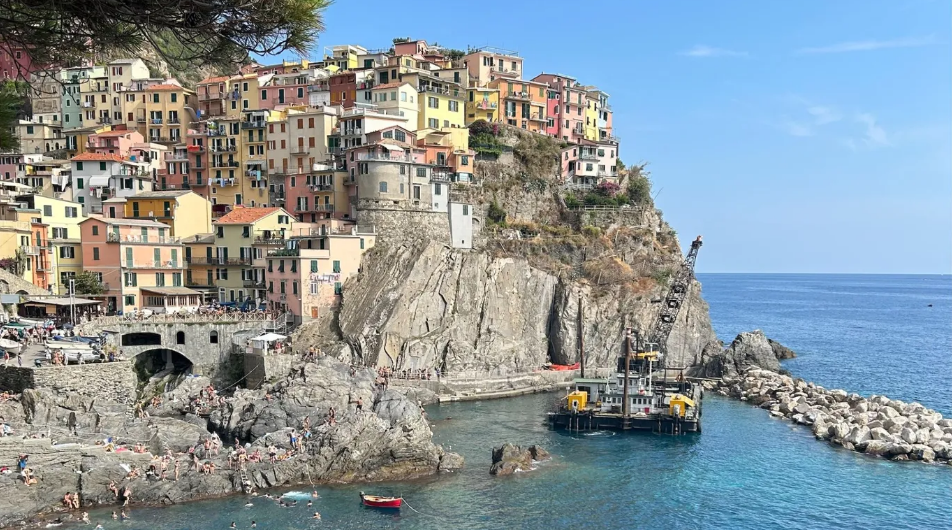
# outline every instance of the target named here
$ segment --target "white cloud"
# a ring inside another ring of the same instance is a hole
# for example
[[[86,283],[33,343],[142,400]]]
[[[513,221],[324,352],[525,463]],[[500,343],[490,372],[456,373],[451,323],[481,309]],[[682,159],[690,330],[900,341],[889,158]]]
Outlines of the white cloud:
[[[816,105],[808,107],[807,112],[813,117],[816,124],[821,125],[836,122],[842,119],[842,115],[836,108],[825,106]]]
[[[812,136],[814,133],[813,129],[807,124],[791,121],[787,121],[782,124],[783,129],[792,136],[801,137],[805,137]]]
[[[927,37],[918,37],[890,40],[875,40],[844,42],[822,47],[811,47],[803,48],[797,51],[798,54],[819,54],[844,53],[866,51],[871,51],[883,49],[915,47],[925,46],[934,43],[934,39],[931,35]]]
[[[704,45],[697,45],[689,50],[681,52],[680,55],[699,58],[720,57],[744,57],[748,55],[746,52],[735,51],[726,49],[712,47]]]
[[[874,116],[868,113],[860,113],[855,116],[856,121],[864,125],[865,129],[862,140],[868,147],[887,146],[890,144],[886,131],[877,122]]]

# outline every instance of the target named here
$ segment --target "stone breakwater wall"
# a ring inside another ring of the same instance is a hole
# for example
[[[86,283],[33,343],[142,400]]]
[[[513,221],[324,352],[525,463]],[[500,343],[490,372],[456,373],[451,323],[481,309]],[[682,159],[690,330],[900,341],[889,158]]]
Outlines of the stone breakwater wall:
[[[79,396],[111,403],[131,404],[136,396],[137,378],[130,361],[106,363],[93,363],[80,365],[29,367],[0,366],[0,390],[19,393],[26,389],[46,389],[58,394]]]
[[[868,398],[839,389],[829,390],[815,384],[767,370],[753,368],[740,375],[702,383],[704,387],[725,396],[732,397],[770,411],[771,416],[780,417],[811,428],[816,438],[854,451],[895,460],[911,460],[952,464],[952,419],[943,419],[941,414],[918,403],[908,403],[875,395]]]

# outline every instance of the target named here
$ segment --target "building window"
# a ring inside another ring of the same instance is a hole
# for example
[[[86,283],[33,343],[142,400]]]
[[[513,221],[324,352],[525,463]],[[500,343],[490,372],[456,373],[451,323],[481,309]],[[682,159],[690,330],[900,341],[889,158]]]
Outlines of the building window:
[[[387,181],[383,181],[379,183],[379,192],[382,193],[387,193]]]
[[[429,118],[428,121],[428,127],[434,129],[439,128],[439,120],[435,118]]]
[[[219,340],[218,333],[217,331],[211,331],[210,334],[209,338],[209,342],[212,344],[218,344]]]
[[[125,295],[124,298],[124,305],[129,306],[134,306],[135,304],[135,295]]]
[[[316,260],[311,260],[310,263],[310,270],[313,274],[318,272],[318,261]]]
[[[434,195],[441,195],[442,193],[442,187],[440,183],[436,183],[435,186],[434,191]],[[363,242],[363,240],[360,241]]]
[[[176,334],[176,344],[180,345],[184,345],[185,343],[185,333],[182,331],[178,331]]]
[[[439,99],[435,97],[428,97],[427,103],[427,107],[437,109],[439,108]]]
[[[81,177],[77,177],[76,181],[77,187],[77,189],[84,189],[84,179]]]
[[[453,112],[457,112],[459,110],[457,101],[449,101],[448,104],[449,110]]]
[[[101,250],[97,247],[95,247],[91,250],[93,250],[93,260],[97,260],[96,261],[100,260],[100,254],[99,250]]]
[[[333,270],[332,268],[333,273],[338,274],[341,272],[340,260],[334,260],[333,263]]]
[[[418,167],[417,169],[416,167],[416,176],[420,178],[425,178],[426,176],[426,168],[422,167]]]
[[[469,215],[469,205],[463,205],[463,215]]]
[[[43,215],[46,216],[52,216],[53,214],[52,205],[44,205],[43,208]]]

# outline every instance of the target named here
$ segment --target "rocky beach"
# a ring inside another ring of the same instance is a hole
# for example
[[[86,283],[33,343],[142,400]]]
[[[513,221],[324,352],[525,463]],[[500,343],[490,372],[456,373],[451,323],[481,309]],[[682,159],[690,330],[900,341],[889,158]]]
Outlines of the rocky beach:
[[[253,391],[240,389],[232,393],[208,395],[209,380],[191,376],[171,392],[161,395],[144,410],[143,417],[134,419],[124,407],[31,389],[0,403],[0,415],[15,432],[0,439],[0,460],[10,471],[0,475],[0,526],[9,526],[41,514],[59,511],[64,494],[77,493],[83,509],[99,506],[120,506],[129,487],[131,506],[177,503],[279,486],[408,479],[461,468],[463,459],[432,443],[431,432],[419,403],[377,383],[374,370],[357,370],[323,356],[314,362],[296,364],[292,375]],[[38,481],[27,487],[14,470],[21,453],[29,456],[26,464]],[[261,461],[251,461],[257,451]],[[292,432],[298,443],[291,446]],[[192,467],[196,457],[200,468]],[[243,449],[235,451],[235,441]],[[271,464],[269,452],[276,454]]]

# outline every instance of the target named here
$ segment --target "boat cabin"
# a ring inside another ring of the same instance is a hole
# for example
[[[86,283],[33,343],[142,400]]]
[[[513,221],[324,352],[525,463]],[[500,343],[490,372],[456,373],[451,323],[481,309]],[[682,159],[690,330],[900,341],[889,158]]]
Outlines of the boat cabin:
[[[601,400],[602,396],[609,391],[609,379],[581,378],[575,378],[574,381],[575,392],[586,392],[586,398],[589,403],[596,403]]]

